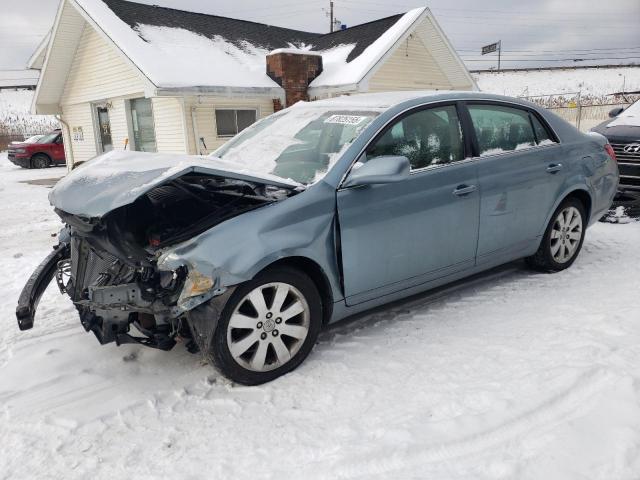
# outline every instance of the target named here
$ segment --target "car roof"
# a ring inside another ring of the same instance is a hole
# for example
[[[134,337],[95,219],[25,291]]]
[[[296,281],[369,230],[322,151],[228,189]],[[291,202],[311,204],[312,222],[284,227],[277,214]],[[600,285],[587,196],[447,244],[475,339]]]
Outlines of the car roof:
[[[473,91],[427,90],[420,91],[403,91],[370,93],[351,95],[345,95],[329,99],[319,100],[312,102],[299,102],[296,106],[302,106],[346,108],[362,108],[385,109],[404,103],[420,103],[420,101],[438,101],[471,99],[478,100],[484,100],[505,101],[531,107],[534,105],[526,101],[510,97]]]

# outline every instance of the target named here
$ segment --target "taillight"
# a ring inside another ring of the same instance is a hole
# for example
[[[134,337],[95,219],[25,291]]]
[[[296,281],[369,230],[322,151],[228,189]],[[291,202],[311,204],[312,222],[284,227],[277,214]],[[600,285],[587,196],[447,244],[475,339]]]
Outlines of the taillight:
[[[614,162],[617,162],[617,159],[614,151],[612,147],[608,142],[607,144],[605,144],[604,148],[606,152]]]

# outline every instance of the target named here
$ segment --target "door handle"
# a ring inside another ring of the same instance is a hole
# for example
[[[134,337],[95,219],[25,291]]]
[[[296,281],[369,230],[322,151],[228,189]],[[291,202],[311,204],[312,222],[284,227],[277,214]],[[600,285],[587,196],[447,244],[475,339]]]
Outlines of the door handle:
[[[549,164],[546,169],[547,172],[550,173],[555,173],[559,171],[563,168],[563,165],[559,163],[557,164]]]
[[[453,192],[453,194],[460,197],[465,196],[475,191],[478,188],[474,185],[470,185],[462,184],[464,185],[459,185]]]

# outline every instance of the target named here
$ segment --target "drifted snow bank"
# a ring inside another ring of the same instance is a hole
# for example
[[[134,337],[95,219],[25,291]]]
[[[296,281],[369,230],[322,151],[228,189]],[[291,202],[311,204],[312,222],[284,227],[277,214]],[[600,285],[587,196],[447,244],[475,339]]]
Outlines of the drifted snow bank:
[[[46,202],[47,188],[18,183],[26,179],[61,176],[65,169],[25,170],[12,166],[0,154],[0,243],[4,272],[0,280],[0,443],[0,477],[9,479],[48,478],[222,479],[431,478],[440,480],[489,479],[636,480],[640,471],[640,248],[640,222],[623,225],[598,224],[588,231],[583,253],[569,271],[553,275],[531,273],[519,264],[499,269],[452,288],[381,309],[326,330],[310,357],[298,370],[270,384],[257,387],[234,386],[179,345],[172,352],[161,352],[130,345],[100,347],[93,336],[84,332],[72,305],[52,287],[44,295],[33,331],[19,332],[14,321],[14,306],[21,287],[37,263],[49,252],[60,223]]]
[[[580,92],[582,97],[601,97],[623,91],[640,91],[640,66],[634,67],[580,69],[528,71],[481,72],[472,74],[477,83],[480,90],[484,92],[516,97],[558,94],[574,97],[576,92]]]

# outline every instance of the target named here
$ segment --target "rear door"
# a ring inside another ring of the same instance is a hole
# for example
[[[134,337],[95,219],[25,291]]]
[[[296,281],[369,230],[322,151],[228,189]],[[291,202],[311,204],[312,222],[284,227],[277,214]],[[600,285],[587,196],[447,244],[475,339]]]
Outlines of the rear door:
[[[534,113],[523,107],[495,102],[466,102],[473,127],[475,153],[478,158],[478,174],[481,193],[480,204],[480,219],[477,257],[480,264],[496,256],[517,257],[519,252],[530,249],[540,235],[547,217],[554,204],[563,179],[563,172],[566,168],[560,146],[552,133]]]
[[[340,189],[337,193],[337,200],[346,303],[352,305],[415,286],[474,266],[478,229],[479,196],[475,163],[465,154],[470,144],[465,145],[460,118],[455,103],[412,110],[390,124],[367,148],[360,161],[387,155],[402,155],[410,158],[411,174],[404,182]]]

